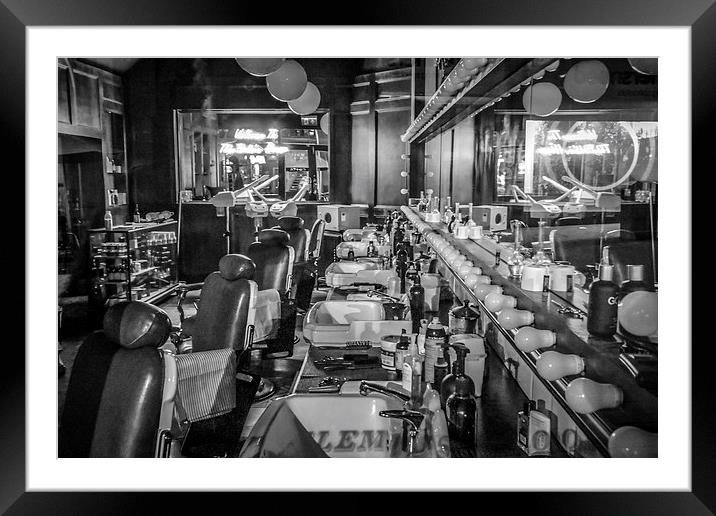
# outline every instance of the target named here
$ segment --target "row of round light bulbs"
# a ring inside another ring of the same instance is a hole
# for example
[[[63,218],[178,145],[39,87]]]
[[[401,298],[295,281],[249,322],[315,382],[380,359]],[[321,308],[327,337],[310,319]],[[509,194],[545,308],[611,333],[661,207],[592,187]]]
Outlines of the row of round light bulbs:
[[[277,58],[235,58],[238,65],[245,71],[251,75],[266,78],[266,85],[269,92],[275,99],[288,103],[289,108],[298,115],[308,115],[313,113],[318,109],[321,99],[320,91],[312,82],[308,81],[306,72],[302,65],[293,59]],[[320,127],[327,135],[329,131],[329,117],[327,112],[320,120]]]
[[[401,137],[402,141],[406,142],[431,120],[437,117],[445,110],[450,108],[460,97],[459,93],[471,87],[485,75],[497,60],[486,58],[462,58],[459,62],[438,88],[412,123]]]
[[[517,298],[503,294],[502,286],[492,284],[489,276],[483,275],[483,271],[412,211],[406,208],[405,213],[425,239],[442,259],[465,284],[490,312],[496,313],[499,324],[506,330],[514,330],[513,339],[517,348],[526,353],[533,352],[554,346],[558,340],[555,332],[530,326],[534,323],[534,314],[530,311],[517,309]],[[619,407],[623,399],[623,391],[615,385],[599,383],[585,377],[580,377],[571,381],[566,387],[565,396],[568,405],[577,413],[586,414],[602,409]],[[626,426],[613,431],[609,441],[609,448],[611,456],[656,456],[656,435],[633,426]],[[542,352],[537,357],[535,366],[539,374],[548,381],[555,381],[568,376],[584,374],[585,361],[580,355],[564,354],[551,350]]]

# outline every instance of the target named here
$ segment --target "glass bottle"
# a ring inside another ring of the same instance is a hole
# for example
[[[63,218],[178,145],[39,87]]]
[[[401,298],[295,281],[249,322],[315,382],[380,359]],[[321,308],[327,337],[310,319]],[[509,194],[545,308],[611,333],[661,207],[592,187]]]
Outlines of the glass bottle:
[[[513,250],[506,260],[510,274],[510,277],[515,278],[519,278],[522,276],[522,272],[524,265],[524,258],[520,250],[521,249],[522,235],[522,227],[525,227],[525,223],[517,219],[510,221],[514,239],[514,246]]]
[[[613,276],[614,266],[606,264],[601,264],[599,270],[599,279],[591,284],[589,295],[587,329],[590,334],[601,337],[611,337],[616,333],[617,325],[617,317],[619,288],[612,280]]]

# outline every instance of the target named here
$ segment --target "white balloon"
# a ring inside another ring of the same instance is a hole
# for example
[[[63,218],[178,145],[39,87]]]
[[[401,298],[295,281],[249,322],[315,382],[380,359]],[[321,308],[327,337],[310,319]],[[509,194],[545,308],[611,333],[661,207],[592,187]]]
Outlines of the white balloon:
[[[255,76],[265,76],[279,69],[284,62],[284,58],[234,58],[239,66],[248,73]]]
[[[326,113],[321,117],[320,122],[320,127],[323,132],[327,134],[329,134],[330,126],[330,113]]]
[[[551,83],[547,82],[543,82],[532,85],[524,90],[523,97],[523,106],[528,113],[544,117],[552,114],[558,110],[562,100],[562,96],[558,87]]]
[[[320,104],[321,96],[319,90],[312,82],[308,81],[305,90],[301,96],[294,100],[288,102],[289,108],[295,113],[299,115],[308,115],[316,111]]]
[[[585,60],[577,63],[569,69],[564,79],[564,88],[566,93],[574,100],[581,103],[590,103],[595,101],[601,97],[606,91],[608,87],[610,76],[608,68],[600,61],[596,60]]]
[[[288,102],[299,98],[305,90],[308,84],[306,72],[302,66],[294,60],[286,60],[277,70],[267,75],[266,80],[267,87],[272,96],[278,100],[284,101]]]

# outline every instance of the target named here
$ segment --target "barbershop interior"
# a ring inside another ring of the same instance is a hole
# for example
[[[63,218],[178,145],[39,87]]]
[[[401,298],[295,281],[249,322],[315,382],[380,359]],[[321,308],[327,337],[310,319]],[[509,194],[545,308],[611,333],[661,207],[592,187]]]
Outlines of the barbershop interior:
[[[57,457],[232,458],[638,458],[658,456],[658,59],[556,57],[210,58],[58,58],[57,63]]]

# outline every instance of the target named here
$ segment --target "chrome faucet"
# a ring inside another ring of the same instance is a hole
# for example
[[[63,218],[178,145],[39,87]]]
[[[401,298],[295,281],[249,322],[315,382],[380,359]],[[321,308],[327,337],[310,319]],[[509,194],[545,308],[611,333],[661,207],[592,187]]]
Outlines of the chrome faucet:
[[[410,395],[400,392],[372,383],[361,381],[359,388],[360,395],[366,396],[373,392],[374,392],[398,399],[406,406],[410,401]]]
[[[422,412],[408,408],[411,400],[410,395],[400,392],[372,383],[362,381],[359,388],[360,395],[367,396],[372,392],[395,398],[403,403],[404,408],[397,410],[383,410],[379,412],[379,417],[398,419],[403,420],[403,451],[407,453],[410,458],[413,455],[417,441],[419,440],[419,429],[425,416]]]
[[[387,299],[393,302],[400,302],[400,299],[394,297],[378,291],[376,290],[370,290],[366,293],[368,297],[376,296],[381,297],[385,299]]]

